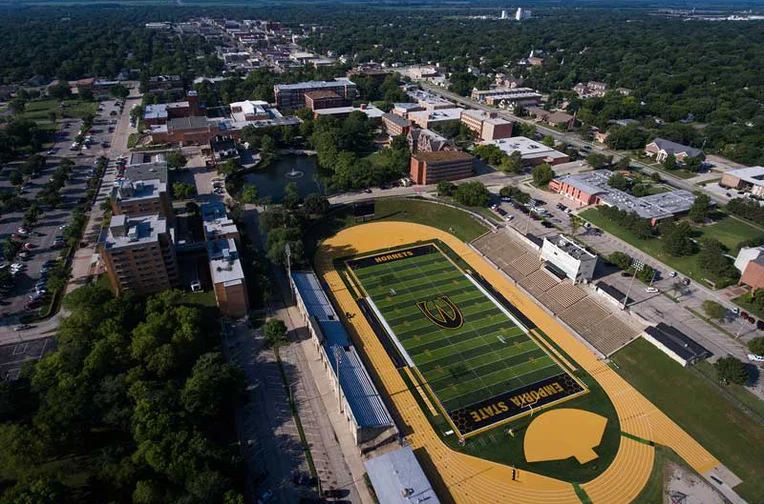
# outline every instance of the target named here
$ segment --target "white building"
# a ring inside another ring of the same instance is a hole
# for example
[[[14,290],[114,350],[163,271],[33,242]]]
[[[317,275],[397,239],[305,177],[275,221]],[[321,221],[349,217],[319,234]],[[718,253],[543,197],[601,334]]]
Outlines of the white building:
[[[516,21],[521,21],[526,20],[531,18],[531,11],[529,10],[524,10],[523,8],[519,7],[516,12],[515,17]]]
[[[548,163],[552,166],[569,161],[569,156],[552,148],[528,138],[519,136],[513,137],[480,142],[481,145],[487,145],[492,144],[498,146],[505,154],[510,155],[517,150],[520,153],[523,161],[526,165],[535,165],[544,163]]]
[[[541,249],[541,259],[552,265],[552,270],[557,269],[563,273],[575,283],[584,281],[588,282],[592,279],[597,261],[597,255],[593,254],[570,239],[561,234],[545,237]]]
[[[737,256],[734,262],[734,265],[738,271],[742,274],[745,270],[749,263],[749,262],[757,260],[764,252],[764,247],[760,246],[758,247],[742,247]]]

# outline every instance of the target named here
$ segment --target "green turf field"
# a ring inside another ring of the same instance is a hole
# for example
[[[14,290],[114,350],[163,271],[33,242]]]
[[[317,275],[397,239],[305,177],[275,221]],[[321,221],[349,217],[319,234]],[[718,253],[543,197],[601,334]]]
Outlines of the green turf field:
[[[442,407],[462,434],[490,426],[531,411],[527,403],[539,406],[557,401],[585,390],[501,308],[437,248],[429,244],[348,261],[348,264],[377,311],[377,316],[409,366],[416,368]]]

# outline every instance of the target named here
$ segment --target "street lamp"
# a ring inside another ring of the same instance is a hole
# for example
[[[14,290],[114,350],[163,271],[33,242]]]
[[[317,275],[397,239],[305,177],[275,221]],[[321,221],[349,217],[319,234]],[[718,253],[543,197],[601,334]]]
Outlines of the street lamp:
[[[629,296],[630,291],[632,287],[637,273],[643,269],[645,265],[641,260],[635,259],[630,266],[634,269],[634,273],[630,282],[629,287],[623,301],[622,309],[626,308]]]

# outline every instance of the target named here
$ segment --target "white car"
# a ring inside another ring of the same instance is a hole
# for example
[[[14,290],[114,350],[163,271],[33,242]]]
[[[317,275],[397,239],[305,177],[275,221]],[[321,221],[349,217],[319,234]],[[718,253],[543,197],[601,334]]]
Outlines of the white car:
[[[655,287],[650,287],[652,286],[644,288],[646,289],[644,290],[649,293],[657,293],[660,291]]]
[[[748,354],[748,356],[747,356],[749,360],[757,362],[764,362],[764,355]]]

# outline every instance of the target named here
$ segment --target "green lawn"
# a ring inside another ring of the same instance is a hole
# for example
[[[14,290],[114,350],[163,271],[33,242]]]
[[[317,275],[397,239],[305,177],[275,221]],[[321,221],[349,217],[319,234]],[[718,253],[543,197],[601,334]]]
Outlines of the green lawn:
[[[726,465],[744,481],[734,489],[744,498],[752,502],[764,495],[764,457],[761,450],[764,445],[764,426],[756,417],[748,414],[738,407],[738,403],[727,397],[713,381],[706,379],[693,369],[684,369],[645,340],[639,339],[614,355],[612,359],[618,366],[618,372],[652,402]]]
[[[709,285],[705,280],[708,276],[701,271],[697,263],[696,255],[680,257],[673,257],[663,251],[663,242],[658,238],[642,240],[638,238],[629,231],[604,218],[598,208],[589,208],[578,215],[607,232],[614,235],[666,264],[672,268],[704,284]],[[764,233],[757,227],[722,213],[716,213],[717,220],[714,224],[703,226],[694,226],[693,238],[700,241],[704,238],[713,238],[719,240],[734,253],[739,243],[743,241]]]
[[[26,104],[25,110],[20,117],[40,122],[45,122],[50,123],[49,114],[52,111],[56,112],[59,118],[65,117],[74,118],[81,118],[87,114],[95,114],[99,105],[95,102],[82,102],[78,100],[66,100],[67,107],[61,108],[59,106],[61,102],[55,99],[44,99],[30,102]]]
[[[750,303],[745,300],[746,294],[745,294],[731,300],[740,307],[744,310],[760,318],[764,319],[764,312],[756,304]]]

